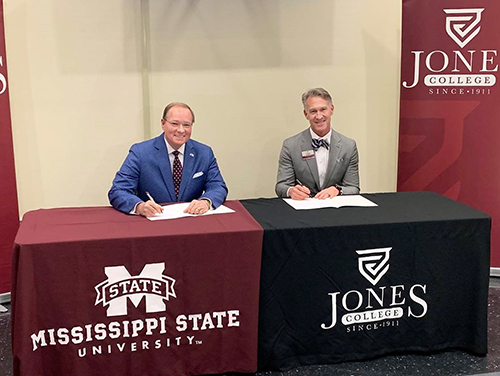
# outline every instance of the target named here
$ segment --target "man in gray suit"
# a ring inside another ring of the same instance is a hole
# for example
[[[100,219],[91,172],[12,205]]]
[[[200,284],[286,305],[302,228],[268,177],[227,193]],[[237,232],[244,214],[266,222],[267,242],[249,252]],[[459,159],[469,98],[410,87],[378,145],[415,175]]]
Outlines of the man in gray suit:
[[[331,118],[334,108],[330,94],[324,88],[316,88],[305,92],[302,96],[305,117],[309,121],[310,127],[300,133],[285,140],[280,153],[277,181],[275,189],[278,197],[290,197],[296,200],[300,200],[310,197],[325,199],[340,195],[359,194],[358,152],[355,141],[340,134],[331,128]]]

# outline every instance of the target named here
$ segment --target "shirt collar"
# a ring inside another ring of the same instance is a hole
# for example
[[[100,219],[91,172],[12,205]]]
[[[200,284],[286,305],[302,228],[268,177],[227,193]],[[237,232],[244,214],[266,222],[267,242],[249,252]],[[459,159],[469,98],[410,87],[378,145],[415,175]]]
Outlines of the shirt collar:
[[[312,139],[322,139],[327,141],[330,142],[330,140],[332,132],[331,127],[328,133],[325,136],[321,137],[316,134],[311,128],[309,128]]]
[[[165,138],[164,139],[165,143],[166,143],[168,154],[170,154],[174,151],[176,150],[169,144]],[[185,143],[178,149],[177,149],[181,155],[184,155],[185,147]]]

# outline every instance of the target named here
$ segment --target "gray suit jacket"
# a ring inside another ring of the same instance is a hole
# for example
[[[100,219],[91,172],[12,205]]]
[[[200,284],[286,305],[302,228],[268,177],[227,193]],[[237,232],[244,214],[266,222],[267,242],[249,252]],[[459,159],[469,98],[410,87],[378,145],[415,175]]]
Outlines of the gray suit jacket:
[[[304,185],[308,187],[314,194],[325,188],[335,185],[341,186],[344,194],[359,194],[358,152],[355,141],[340,134],[332,129],[330,144],[330,151],[326,177],[323,186],[320,186],[318,170],[315,156],[311,145],[312,140],[309,128],[300,133],[285,140],[282,147],[279,159],[279,165],[275,190],[278,197],[287,197],[287,189],[296,185],[297,178]]]

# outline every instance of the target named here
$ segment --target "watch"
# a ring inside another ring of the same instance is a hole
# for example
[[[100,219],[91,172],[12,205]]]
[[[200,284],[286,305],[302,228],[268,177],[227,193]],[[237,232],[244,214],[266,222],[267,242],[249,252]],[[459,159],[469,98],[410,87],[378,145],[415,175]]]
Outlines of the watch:
[[[339,192],[338,196],[339,195],[343,195],[343,188],[341,186],[337,185],[335,185],[335,187]]]

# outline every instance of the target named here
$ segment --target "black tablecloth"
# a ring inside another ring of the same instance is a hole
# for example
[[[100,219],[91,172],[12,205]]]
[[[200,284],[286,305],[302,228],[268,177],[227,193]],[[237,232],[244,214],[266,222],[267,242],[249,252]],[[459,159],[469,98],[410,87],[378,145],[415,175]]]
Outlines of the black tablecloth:
[[[371,208],[333,208],[313,210],[295,210],[281,199],[265,199],[245,200],[241,202],[264,229],[261,280],[259,325],[259,368],[285,370],[298,365],[324,363],[363,359],[390,352],[409,351],[430,351],[448,348],[461,348],[477,354],[485,354],[487,350],[487,302],[491,219],[488,215],[434,193],[426,192],[368,194],[363,196],[379,205]]]

